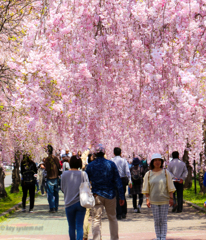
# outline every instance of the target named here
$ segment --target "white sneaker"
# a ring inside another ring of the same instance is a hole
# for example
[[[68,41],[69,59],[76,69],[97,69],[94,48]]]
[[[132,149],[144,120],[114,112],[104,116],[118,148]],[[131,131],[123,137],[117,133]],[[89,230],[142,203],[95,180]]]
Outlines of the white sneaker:
[[[22,212],[26,212],[26,209],[22,209]]]
[[[138,209],[134,209],[134,213],[138,213]]]
[[[141,214],[141,206],[139,204],[137,208],[139,214],[140,212]]]

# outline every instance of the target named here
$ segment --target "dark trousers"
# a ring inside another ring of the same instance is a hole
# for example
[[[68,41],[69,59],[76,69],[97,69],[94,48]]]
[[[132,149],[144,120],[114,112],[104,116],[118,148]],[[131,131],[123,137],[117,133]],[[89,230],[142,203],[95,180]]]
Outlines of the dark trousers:
[[[116,200],[117,200],[116,207],[116,215],[118,216],[122,216],[124,213],[126,216],[127,212],[127,205],[126,198],[125,198],[125,202],[123,206],[120,206],[119,203],[119,198],[120,200],[119,195],[117,191],[117,195]],[[128,185],[127,180],[127,178],[121,178],[124,191],[124,197],[125,197],[126,189],[127,183]]]
[[[133,208],[136,209],[137,209],[137,194],[133,194],[132,196],[133,200]],[[143,201],[143,194],[138,194],[139,196],[139,201],[138,206],[139,204],[141,208]]]
[[[30,208],[29,208],[30,210],[34,208],[34,204],[35,192],[35,184],[31,185],[22,184],[23,197],[22,198],[22,206],[24,210],[26,206],[26,203],[27,193],[29,189],[30,204]]]
[[[174,203],[176,203],[176,194],[177,192],[177,202],[178,204],[177,211],[182,211],[183,209],[183,184],[182,184],[178,182],[174,182],[175,188],[176,188],[176,192],[174,194],[173,192]]]

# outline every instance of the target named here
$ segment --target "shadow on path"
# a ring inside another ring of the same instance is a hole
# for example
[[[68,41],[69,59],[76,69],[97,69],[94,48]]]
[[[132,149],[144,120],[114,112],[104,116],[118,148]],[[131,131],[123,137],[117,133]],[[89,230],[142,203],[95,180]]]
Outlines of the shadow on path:
[[[52,240],[54,239],[69,240],[68,233],[68,224],[66,218],[64,204],[63,195],[60,191],[59,210],[57,213],[49,213],[49,205],[46,196],[38,196],[35,200],[35,207],[33,213],[26,212],[24,213],[19,210],[13,214],[5,221],[0,223],[0,239],[7,240],[11,239],[18,240],[32,239],[39,240]],[[168,217],[168,231],[167,240],[206,240],[206,225],[205,214],[196,210],[190,206],[184,205],[184,209],[182,213],[172,213],[170,207]],[[127,198],[128,206],[128,213],[126,219],[118,221],[120,239],[129,240],[150,240],[155,238],[154,224],[153,219],[152,211],[146,207],[145,200],[140,213],[133,213],[132,199]],[[105,212],[102,219],[102,240],[110,240],[109,231],[109,224]],[[90,235],[89,239],[92,239],[91,230],[90,228]],[[29,206],[27,202],[27,211]]]

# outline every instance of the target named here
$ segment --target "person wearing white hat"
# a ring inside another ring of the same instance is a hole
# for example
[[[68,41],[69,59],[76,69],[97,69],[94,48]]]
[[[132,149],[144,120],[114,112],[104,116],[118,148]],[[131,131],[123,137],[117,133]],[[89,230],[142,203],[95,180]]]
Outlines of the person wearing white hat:
[[[161,154],[155,152],[152,157],[150,164],[150,168],[151,170],[146,173],[144,179],[142,193],[146,195],[146,201],[148,208],[152,208],[153,215],[156,235],[156,240],[166,240],[167,228],[167,218],[169,205],[172,206],[173,204],[173,192],[176,190],[173,183],[172,178],[169,172],[165,169],[163,169],[163,160]]]

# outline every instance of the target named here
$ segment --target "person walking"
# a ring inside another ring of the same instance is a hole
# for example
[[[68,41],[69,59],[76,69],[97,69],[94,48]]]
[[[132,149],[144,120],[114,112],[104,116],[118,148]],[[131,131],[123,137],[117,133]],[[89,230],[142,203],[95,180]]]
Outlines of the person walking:
[[[88,240],[89,232],[90,225],[89,220],[90,215],[91,213],[91,209],[89,208],[86,209],[86,213],[85,215],[83,229],[84,231],[83,240]],[[89,164],[95,159],[94,154],[89,154],[88,157],[88,163],[85,167],[85,171],[88,165]]]
[[[87,207],[86,212],[84,219],[83,229],[84,233],[83,236],[83,240],[88,240],[89,233],[89,229],[90,225],[89,220],[91,210],[92,209],[88,208]],[[83,166],[82,167],[83,170],[85,171],[89,163],[93,160],[94,160],[93,156],[94,155],[90,153],[91,148],[91,144],[88,149],[85,151],[83,153],[81,157]]]
[[[130,158],[130,154],[129,157],[127,161],[128,163],[129,171],[131,169],[133,160],[131,159]],[[129,186],[128,187],[128,197],[131,198],[132,198],[131,190]]]
[[[39,182],[36,175],[34,176],[35,178],[35,185],[37,189],[37,193],[38,192],[40,191]],[[36,161],[35,165],[36,163],[36,168],[38,168],[38,163]]]
[[[127,212],[127,202],[125,196],[126,191],[126,187],[128,184],[131,190],[132,187],[131,176],[127,161],[127,160],[121,157],[121,148],[117,147],[114,148],[114,153],[115,157],[111,159],[116,165],[122,182],[122,184],[124,191],[124,195],[125,201],[123,206],[120,206],[119,201],[119,195],[117,190],[116,197],[116,201],[117,199],[116,206],[116,212],[117,218],[118,220],[126,218]]]
[[[98,144],[95,149],[96,159],[90,163],[87,167],[86,171],[90,180],[92,184],[92,191],[94,195],[95,199],[95,205],[92,211],[93,212],[92,217],[92,228],[93,240],[101,240],[101,219],[103,211],[103,207],[105,207],[109,221],[110,231],[110,240],[119,240],[118,231],[118,224],[116,216],[116,188],[119,195],[120,206],[124,206],[124,191],[122,186],[122,182],[121,180],[115,163],[104,158],[105,152],[105,148],[102,144]]]
[[[144,171],[144,176],[145,174],[149,169],[149,168],[146,157],[144,157],[141,153],[140,158],[141,158],[140,161],[140,166],[142,166]]]
[[[75,156],[72,156],[70,160],[70,170],[68,171],[64,171],[61,178],[61,190],[64,192],[65,210],[69,227],[69,234],[70,240],[82,240],[83,238],[83,225],[86,209],[80,205],[79,189],[83,176],[81,175],[86,175],[85,178],[89,181],[86,173],[78,170],[82,168],[82,159]],[[75,230],[77,232],[77,236],[75,232]]]
[[[66,149],[64,156],[63,154],[62,157],[65,156],[71,158],[72,154],[69,149]]]
[[[66,171],[70,169],[70,163],[69,165],[70,159],[69,157],[65,157],[64,155],[63,159],[63,163],[62,174],[65,170]]]
[[[80,158],[82,157],[82,152],[80,151],[77,152],[77,157]]]
[[[174,183],[176,190],[173,195],[174,201],[174,205],[172,211],[173,212],[181,213],[183,210],[183,182],[186,178],[188,174],[188,171],[185,163],[179,159],[179,153],[178,151],[174,151],[173,153],[172,151],[172,159],[169,164],[167,170],[171,173]],[[177,201],[176,200],[176,192],[177,194]],[[178,203],[177,205],[176,202]]]
[[[130,168],[132,184],[133,187],[130,189],[130,193],[132,194],[133,201],[133,205],[134,211],[135,213],[139,213],[141,212],[141,208],[143,201],[142,187],[143,183],[144,171],[143,167],[141,166],[141,162],[138,158],[134,158],[132,164],[131,168]],[[138,206],[137,205],[137,194],[139,195],[139,199]]]
[[[88,158],[91,148],[91,143],[90,146],[82,153],[81,157],[83,165],[82,169],[85,170],[87,165],[88,165]]]
[[[23,159],[21,163],[21,167],[22,181],[21,185],[22,185],[23,196],[22,199],[22,211],[25,212],[26,212],[26,203],[27,193],[29,190],[30,204],[29,212],[33,213],[35,194],[35,179],[34,174],[38,173],[37,172],[36,164],[32,161],[31,156],[26,154],[27,155],[23,155]]]
[[[49,205],[50,209],[49,212],[53,213],[58,211],[59,199],[59,190],[58,186],[59,182],[59,170],[61,167],[59,161],[59,159],[53,155],[53,147],[50,145],[47,146],[49,155],[45,160],[45,169],[47,172],[47,192]]]
[[[146,195],[146,199],[147,207],[152,209],[154,219],[154,223],[156,235],[156,240],[166,240],[167,228],[167,218],[169,205],[172,206],[173,204],[173,192],[176,190],[173,183],[171,174],[165,169],[163,169],[163,160],[160,153],[154,153],[152,157],[150,164],[150,168],[151,170],[146,173],[144,179],[142,193]]]
[[[44,196],[44,192],[46,192],[45,177],[45,169],[44,162],[40,162],[39,165],[39,167],[37,171],[37,179],[39,182],[39,187],[41,191],[42,196]]]

